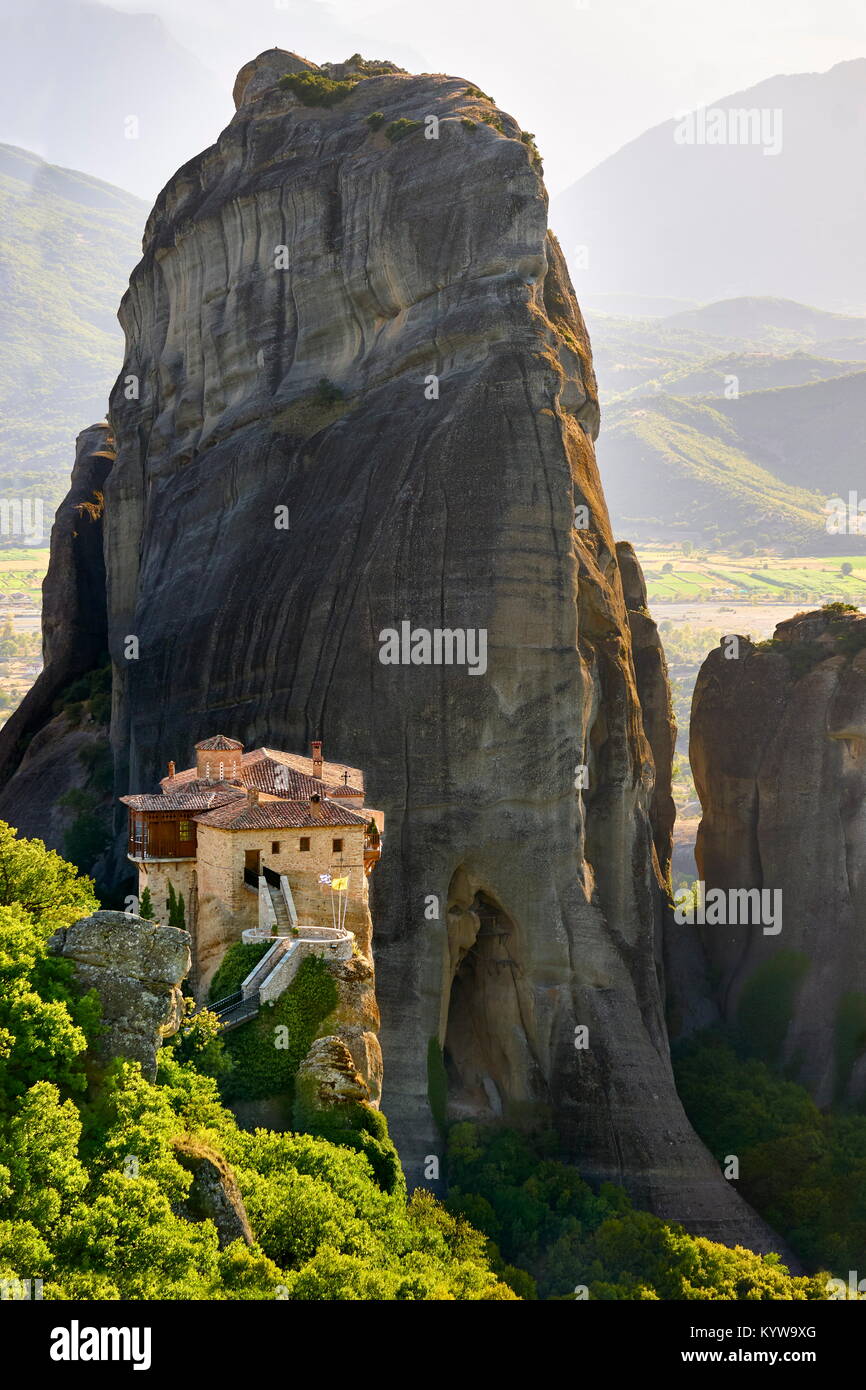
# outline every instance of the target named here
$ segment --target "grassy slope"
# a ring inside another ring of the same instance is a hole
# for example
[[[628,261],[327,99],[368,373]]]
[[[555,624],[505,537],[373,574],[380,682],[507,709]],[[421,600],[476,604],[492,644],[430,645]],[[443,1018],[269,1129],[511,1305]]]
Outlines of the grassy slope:
[[[65,493],[77,431],[105,415],[108,391],[122,362],[122,337],[114,315],[130,271],[139,256],[146,205],[130,195],[74,171],[56,170],[23,151],[0,145],[0,273],[4,306],[0,330],[0,496],[39,496],[55,505]]]
[[[718,409],[718,403],[691,402],[662,396],[631,405],[611,406],[598,450],[607,500],[618,532],[631,536],[713,536],[730,544],[749,535],[812,550],[826,539],[821,494],[785,484],[755,461],[731,424]]]
[[[866,439],[866,320],[829,313],[790,301],[758,298],[725,301],[658,320],[589,315],[593,352],[605,409],[598,449],[603,482],[616,531],[642,542],[690,537],[700,544],[729,547],[746,538],[809,554],[866,549],[863,542],[828,539],[822,509],[826,497],[858,486]],[[737,377],[737,399],[725,397],[731,375]]]

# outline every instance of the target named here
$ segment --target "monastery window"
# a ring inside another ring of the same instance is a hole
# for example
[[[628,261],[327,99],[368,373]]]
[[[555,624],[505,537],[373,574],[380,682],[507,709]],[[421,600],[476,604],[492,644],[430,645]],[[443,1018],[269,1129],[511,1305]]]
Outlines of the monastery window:
[[[280,842],[274,840],[271,844],[271,853],[277,856],[280,852]]]
[[[224,780],[224,768],[225,766],[223,762],[219,762],[219,779],[220,781]]]
[[[310,851],[310,837],[300,837],[300,851]]]
[[[192,839],[191,821],[187,820],[180,820],[179,825],[179,841],[188,841]]]
[[[211,775],[211,765],[210,761],[206,761],[205,766],[205,778],[210,781]]]
[[[334,838],[332,842],[332,850],[334,854],[342,853],[343,849],[343,838]]]

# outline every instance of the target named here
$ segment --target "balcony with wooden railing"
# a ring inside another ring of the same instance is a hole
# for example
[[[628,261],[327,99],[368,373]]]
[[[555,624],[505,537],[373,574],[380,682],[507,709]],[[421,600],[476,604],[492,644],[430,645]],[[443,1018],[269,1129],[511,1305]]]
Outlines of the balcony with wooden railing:
[[[195,858],[197,849],[196,822],[175,812],[147,812],[131,811],[129,818],[128,843],[128,857],[134,861],[179,860]]]

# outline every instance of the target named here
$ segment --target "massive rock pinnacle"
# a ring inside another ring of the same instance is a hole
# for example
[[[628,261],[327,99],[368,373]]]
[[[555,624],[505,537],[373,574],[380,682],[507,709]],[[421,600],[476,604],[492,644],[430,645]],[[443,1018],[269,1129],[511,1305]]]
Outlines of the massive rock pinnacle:
[[[532,137],[463,78],[345,66],[327,70],[275,49],[242,68],[235,91],[238,111],[215,145],[179,170],[157,199],[121,314],[128,350],[110,405],[118,453],[104,488],[108,631],[115,687],[112,733],[118,793],[146,786],[215,726],[246,743],[296,749],[321,736],[327,753],[365,768],[369,803],[385,810],[387,833],[371,902],[384,1058],[383,1106],[411,1178],[442,1145],[434,1119],[444,1060],[449,1116],[556,1123],[569,1153],[586,1173],[626,1183],[638,1201],[714,1237],[767,1249],[773,1239],[733,1192],[689,1126],[674,1089],[663,1017],[660,937],[667,801],[655,801],[653,755],[642,719],[626,599],[593,451],[599,416],[588,338],[559,246],[547,226],[547,197]],[[384,664],[382,634],[406,624],[423,639],[439,629],[486,641],[484,664]],[[635,601],[657,745],[665,747],[664,676]],[[351,90],[327,88],[316,106],[281,74],[361,78]]]

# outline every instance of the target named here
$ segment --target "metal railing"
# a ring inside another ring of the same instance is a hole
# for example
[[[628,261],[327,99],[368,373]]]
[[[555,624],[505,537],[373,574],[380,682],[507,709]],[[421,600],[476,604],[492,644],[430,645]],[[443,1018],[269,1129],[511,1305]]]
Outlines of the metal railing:
[[[218,1013],[227,1008],[241,1001],[243,997],[242,991],[239,988],[237,991],[213,1003],[206,1006],[210,1011]]]
[[[218,1015],[221,1026],[221,1031],[225,1032],[237,1026],[258,1014],[261,1006],[258,990],[244,998],[242,994],[238,1000],[230,1004],[214,1010]]]

